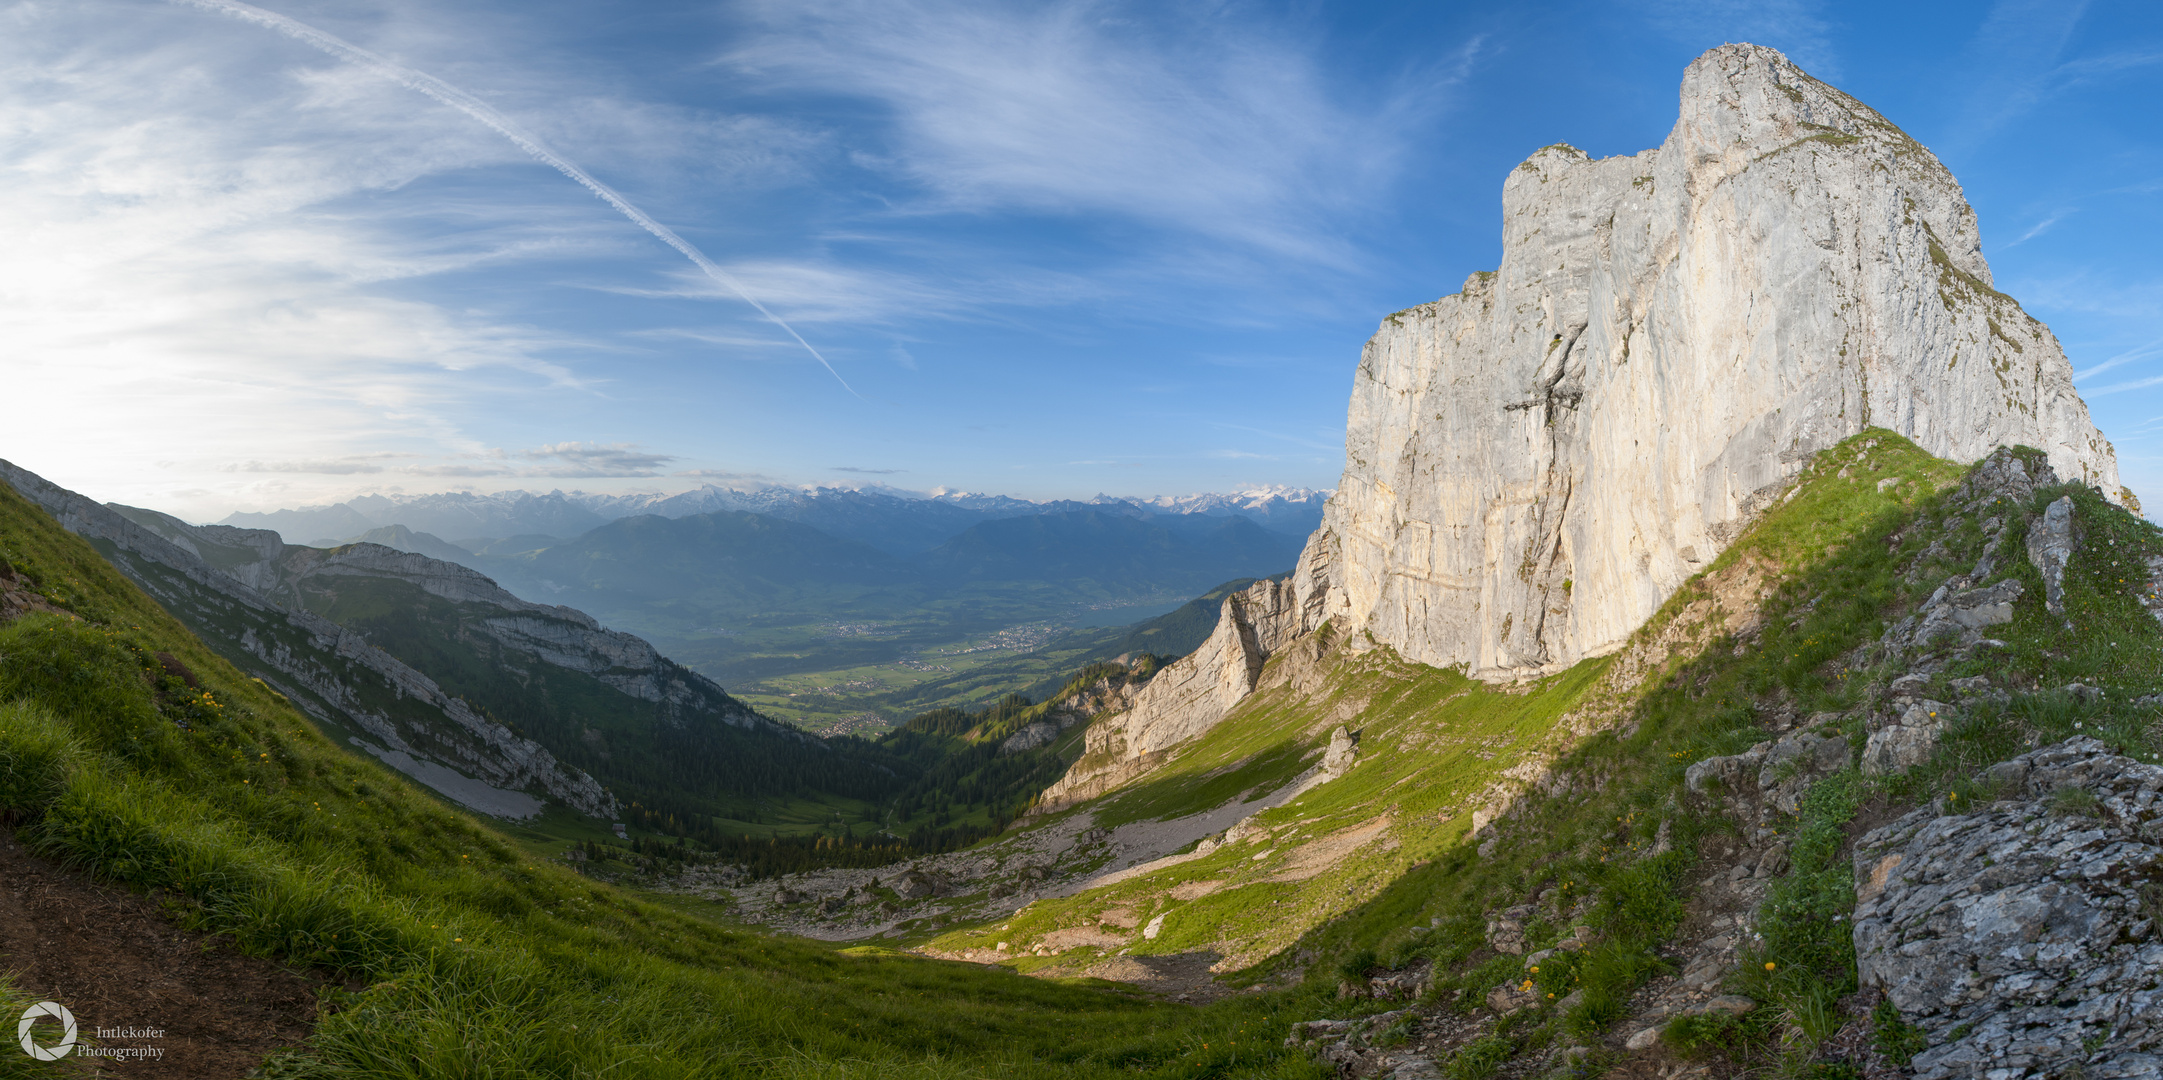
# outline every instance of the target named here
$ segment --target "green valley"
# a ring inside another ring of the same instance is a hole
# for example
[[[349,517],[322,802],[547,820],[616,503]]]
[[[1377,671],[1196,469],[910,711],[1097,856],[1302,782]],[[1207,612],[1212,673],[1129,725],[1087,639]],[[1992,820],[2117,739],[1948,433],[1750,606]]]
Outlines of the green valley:
[[[876,733],[927,707],[984,705],[1030,682],[1057,681],[1080,662],[1109,656],[1102,644],[1118,635],[1076,628],[1124,608],[1145,615],[1173,607],[1231,578],[1283,572],[1297,557],[1299,541],[1236,517],[1165,523],[1091,510],[1002,519],[973,525],[942,545],[902,557],[801,524],[750,512],[623,518],[571,540],[507,557],[463,559],[529,600],[567,604],[652,641],[672,657],[728,686],[767,714],[820,733]]]

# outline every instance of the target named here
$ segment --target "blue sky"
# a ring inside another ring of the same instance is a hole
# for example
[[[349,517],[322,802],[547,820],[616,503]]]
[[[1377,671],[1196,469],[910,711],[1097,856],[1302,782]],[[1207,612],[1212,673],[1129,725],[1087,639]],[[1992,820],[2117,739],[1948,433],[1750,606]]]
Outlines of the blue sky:
[[[382,491],[538,489],[674,490],[713,480],[944,487],[1049,497],[1334,485],[1352,367],[1381,315],[1440,296],[1498,260],[1500,180],[1532,149],[1563,140],[1602,156],[1658,145],[1672,122],[1681,68],[1702,50],[1728,40],[1767,43],[1883,112],[1943,157],[1976,205],[1998,284],[2056,329],[2134,490],[2163,499],[2163,6],[2141,3],[1020,4],[910,0],[604,4],[282,0],[264,6],[468,93],[697,247],[820,353],[833,370],[689,260],[483,123],[381,73],[232,15],[164,0],[81,0],[0,5],[0,374],[9,387],[0,454],[89,494],[205,517]]]

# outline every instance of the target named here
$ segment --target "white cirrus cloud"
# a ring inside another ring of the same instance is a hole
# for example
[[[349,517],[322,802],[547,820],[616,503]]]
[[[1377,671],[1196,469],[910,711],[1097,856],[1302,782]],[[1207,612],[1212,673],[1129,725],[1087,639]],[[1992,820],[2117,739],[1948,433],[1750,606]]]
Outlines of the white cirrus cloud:
[[[1392,177],[1413,122],[1438,104],[1436,91],[1463,73],[1457,68],[1381,102],[1342,101],[1311,49],[1289,29],[1273,32],[1223,9],[1188,18],[1172,10],[1099,3],[961,3],[948,0],[771,0],[751,7],[760,36],[723,59],[767,86],[862,97],[880,103],[892,117],[892,145],[884,152],[859,152],[859,164],[912,179],[932,196],[931,210],[1012,210],[1128,216],[1272,253],[1343,265],[1354,260],[1337,227]]]

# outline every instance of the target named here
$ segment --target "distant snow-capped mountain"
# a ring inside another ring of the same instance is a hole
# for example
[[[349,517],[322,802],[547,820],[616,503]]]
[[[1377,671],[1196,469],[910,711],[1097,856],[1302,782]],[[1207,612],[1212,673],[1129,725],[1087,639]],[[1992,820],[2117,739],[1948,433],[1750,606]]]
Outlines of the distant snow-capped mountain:
[[[923,493],[883,487],[731,487],[709,484],[687,492],[618,495],[556,491],[363,496],[342,503],[256,513],[232,513],[219,525],[275,530],[291,544],[340,544],[381,529],[403,527],[473,551],[511,537],[539,544],[578,536],[611,521],[645,514],[675,519],[710,513],[751,512],[805,524],[838,537],[861,541],[898,555],[928,550],[980,522],[1016,517],[1088,511],[1133,518],[1244,517],[1273,532],[1304,537],[1317,525],[1328,493],[1302,488],[1268,487],[1226,493],[1036,501],[1009,496],[941,489]]]

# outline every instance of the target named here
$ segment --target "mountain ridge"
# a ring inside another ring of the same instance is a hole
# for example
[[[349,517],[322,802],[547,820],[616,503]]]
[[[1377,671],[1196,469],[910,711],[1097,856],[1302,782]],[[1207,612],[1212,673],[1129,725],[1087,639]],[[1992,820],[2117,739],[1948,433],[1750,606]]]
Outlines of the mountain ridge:
[[[588,774],[561,765],[547,750],[443,692],[436,682],[367,642],[364,637],[314,613],[289,609],[152,529],[0,459],[0,479],[70,531],[93,542],[114,565],[171,612],[205,625],[227,622],[228,656],[253,670],[319,722],[362,733],[381,742],[370,751],[456,800],[487,812],[517,817],[539,812],[503,794],[531,787],[592,816],[613,816],[617,803]],[[475,772],[491,790],[479,793],[425,768],[431,754]]]

